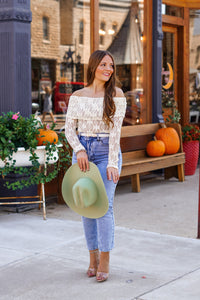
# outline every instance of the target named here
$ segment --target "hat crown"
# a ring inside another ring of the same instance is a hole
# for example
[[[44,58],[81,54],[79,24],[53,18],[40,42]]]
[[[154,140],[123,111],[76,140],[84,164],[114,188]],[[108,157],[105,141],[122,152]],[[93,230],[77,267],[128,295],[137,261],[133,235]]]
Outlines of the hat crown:
[[[81,171],[79,167],[78,163],[73,164],[67,171],[63,179],[62,186],[62,192],[64,200],[69,207],[82,216],[93,219],[99,218],[105,215],[108,210],[109,204],[106,190],[99,170],[97,166],[93,163],[89,161],[89,170],[85,172]]]
[[[76,207],[81,208],[86,208],[92,205],[96,202],[98,195],[98,191],[96,185],[92,179],[87,177],[85,178],[81,178],[74,184],[72,188],[72,192],[74,200]]]

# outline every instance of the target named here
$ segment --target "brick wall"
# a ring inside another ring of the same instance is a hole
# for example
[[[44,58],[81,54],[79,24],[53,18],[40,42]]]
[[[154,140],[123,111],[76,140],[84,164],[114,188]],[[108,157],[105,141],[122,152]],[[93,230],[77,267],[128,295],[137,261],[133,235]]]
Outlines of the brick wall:
[[[33,58],[54,59],[59,61],[60,59],[59,55],[60,37],[60,20],[59,1],[53,0],[31,0],[32,21],[31,26],[31,55]],[[43,40],[43,17],[47,17],[49,20],[49,40]]]

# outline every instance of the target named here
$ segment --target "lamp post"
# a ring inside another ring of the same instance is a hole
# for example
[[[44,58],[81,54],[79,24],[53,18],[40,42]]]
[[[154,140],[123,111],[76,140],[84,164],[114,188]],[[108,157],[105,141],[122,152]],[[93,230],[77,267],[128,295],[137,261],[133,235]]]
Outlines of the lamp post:
[[[65,52],[65,56],[64,54],[63,59],[65,66],[66,70],[69,66],[71,69],[71,79],[72,83],[74,80],[74,64],[73,55],[75,51],[71,51],[71,47],[69,47],[69,50]]]
[[[69,50],[65,52],[65,55],[63,56],[63,60],[66,72],[69,67],[71,70],[71,81],[74,82],[74,64],[76,69],[75,79],[76,81],[80,81],[81,71],[81,56],[79,54],[75,57],[75,61],[74,63],[73,54],[76,52],[71,50],[71,47],[69,47]]]
[[[81,81],[81,56],[78,54],[76,57],[76,81],[79,82]]]

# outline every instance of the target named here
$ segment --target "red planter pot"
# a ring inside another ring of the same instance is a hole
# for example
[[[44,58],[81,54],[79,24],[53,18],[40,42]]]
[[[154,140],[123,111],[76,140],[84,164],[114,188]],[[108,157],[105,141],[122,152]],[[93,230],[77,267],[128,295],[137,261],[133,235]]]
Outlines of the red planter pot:
[[[186,177],[188,175],[194,175],[195,172],[197,167],[199,155],[199,141],[191,141],[187,142],[183,142],[183,150],[185,153],[185,166],[184,164],[185,173]]]

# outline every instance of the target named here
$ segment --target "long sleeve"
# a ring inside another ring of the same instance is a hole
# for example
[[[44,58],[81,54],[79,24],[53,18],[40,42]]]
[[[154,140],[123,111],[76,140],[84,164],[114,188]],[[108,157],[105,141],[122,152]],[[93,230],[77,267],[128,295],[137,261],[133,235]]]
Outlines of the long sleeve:
[[[120,142],[121,128],[123,120],[123,117],[115,117],[113,121],[114,121],[114,126],[111,130],[110,132],[109,143],[109,156],[107,168],[109,167],[113,167],[118,169],[118,157],[120,146]]]
[[[115,115],[113,119],[114,124],[113,128],[110,129],[109,146],[109,158],[107,168],[109,167],[113,167],[118,169],[118,157],[120,146],[120,139],[122,123],[125,115],[126,107],[126,98],[123,98],[123,102],[121,98],[117,100],[119,101],[115,101],[116,106],[116,110]]]
[[[77,121],[78,120],[74,119],[68,118],[66,115],[65,129],[65,133],[67,140],[74,151],[76,153],[81,150],[85,150],[84,146],[81,144],[76,133]]]

